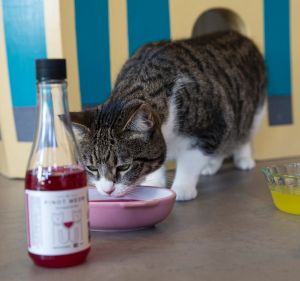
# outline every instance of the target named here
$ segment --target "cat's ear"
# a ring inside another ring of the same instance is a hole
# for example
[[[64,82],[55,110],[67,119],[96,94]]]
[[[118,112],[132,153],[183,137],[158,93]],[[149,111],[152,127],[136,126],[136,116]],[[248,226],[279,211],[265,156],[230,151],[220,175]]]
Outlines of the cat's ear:
[[[133,110],[130,116],[123,129],[123,130],[127,130],[127,129],[140,132],[147,132],[151,130],[154,127],[155,121],[153,113],[151,109],[148,105],[144,104],[141,104],[137,109]]]
[[[74,112],[70,112],[70,117],[73,131],[75,136],[77,140],[81,140],[88,132],[89,134],[91,124],[93,119],[94,113],[94,111],[88,110],[90,111]]]

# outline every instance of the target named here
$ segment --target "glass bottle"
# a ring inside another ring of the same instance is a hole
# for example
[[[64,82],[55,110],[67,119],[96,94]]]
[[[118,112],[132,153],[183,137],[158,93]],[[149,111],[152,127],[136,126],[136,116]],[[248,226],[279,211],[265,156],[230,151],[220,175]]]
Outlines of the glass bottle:
[[[35,264],[47,267],[64,267],[76,265],[85,261],[90,249],[87,184],[86,172],[81,164],[75,139],[72,131],[67,98],[66,63],[64,59],[41,59],[36,61],[36,71],[38,98],[37,112],[38,116],[32,149],[28,164],[25,181],[25,202],[27,231],[28,253]]]

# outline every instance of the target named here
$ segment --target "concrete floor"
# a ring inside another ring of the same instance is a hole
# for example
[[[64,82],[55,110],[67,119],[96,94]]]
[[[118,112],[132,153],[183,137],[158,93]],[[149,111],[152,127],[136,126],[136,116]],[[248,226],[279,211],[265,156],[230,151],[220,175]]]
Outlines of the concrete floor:
[[[119,233],[92,233],[92,250],[86,263],[77,267],[60,270],[43,269],[33,265],[26,252],[23,200],[23,181],[15,181],[0,177],[0,281],[29,280],[50,281],[69,280],[122,280],[161,280],[176,281],[201,280],[206,281],[220,280],[225,281],[246,280],[298,281],[300,274],[300,216],[288,215],[276,210],[272,203],[270,195],[259,169],[267,163],[259,163],[255,170],[248,172],[237,171],[228,163],[217,176],[202,177],[199,182],[199,195],[197,199],[186,203],[177,203],[168,219],[154,228],[142,231]]]

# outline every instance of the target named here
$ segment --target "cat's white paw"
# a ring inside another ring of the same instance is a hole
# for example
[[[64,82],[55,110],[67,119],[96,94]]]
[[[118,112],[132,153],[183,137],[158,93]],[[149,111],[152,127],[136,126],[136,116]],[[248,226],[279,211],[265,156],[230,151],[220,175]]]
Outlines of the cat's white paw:
[[[252,157],[251,148],[251,144],[248,142],[247,142],[236,149],[233,153],[234,163],[236,167],[242,170],[249,170],[254,168],[255,166],[255,162]]]
[[[210,165],[212,164],[208,163],[207,166],[204,167],[201,172],[201,175],[213,175],[217,173],[220,167],[218,166]]]
[[[223,158],[215,157],[213,158],[211,158],[205,165],[201,171],[201,175],[212,175],[216,174],[221,167],[223,160]]]
[[[255,161],[250,157],[239,157],[241,158],[234,159],[234,163],[236,167],[242,170],[250,170],[254,168],[255,166]]]
[[[197,197],[197,191],[195,187],[192,188],[184,186],[174,186],[171,188],[176,194],[176,201],[184,201],[191,200]]]

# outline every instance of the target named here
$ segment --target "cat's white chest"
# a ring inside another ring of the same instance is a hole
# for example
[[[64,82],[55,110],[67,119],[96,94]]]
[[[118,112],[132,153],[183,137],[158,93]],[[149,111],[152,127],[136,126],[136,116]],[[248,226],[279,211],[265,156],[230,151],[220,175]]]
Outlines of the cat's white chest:
[[[191,141],[189,138],[181,136],[177,134],[176,125],[176,107],[174,103],[175,102],[171,100],[169,104],[169,114],[167,120],[163,123],[162,128],[162,132],[166,142],[167,148],[167,160],[176,160],[177,156],[184,151],[188,149],[191,145]]]

